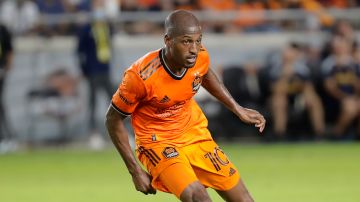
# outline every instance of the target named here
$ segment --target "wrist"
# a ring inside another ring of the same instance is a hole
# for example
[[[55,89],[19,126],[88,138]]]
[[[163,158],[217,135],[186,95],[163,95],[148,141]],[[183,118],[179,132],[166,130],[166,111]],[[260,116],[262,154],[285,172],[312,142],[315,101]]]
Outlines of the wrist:
[[[244,112],[245,108],[239,105],[237,105],[236,108],[236,113],[238,117],[241,117]]]
[[[129,173],[133,176],[136,175],[142,171],[141,167],[137,165],[132,168],[130,168],[128,169]]]

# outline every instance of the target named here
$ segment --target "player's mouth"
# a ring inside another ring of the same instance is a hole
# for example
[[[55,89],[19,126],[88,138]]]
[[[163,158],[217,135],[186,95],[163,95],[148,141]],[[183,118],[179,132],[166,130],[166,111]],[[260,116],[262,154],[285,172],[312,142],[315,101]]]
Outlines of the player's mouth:
[[[196,61],[197,57],[195,56],[189,56],[191,57],[186,57],[186,61],[191,64],[194,64]]]

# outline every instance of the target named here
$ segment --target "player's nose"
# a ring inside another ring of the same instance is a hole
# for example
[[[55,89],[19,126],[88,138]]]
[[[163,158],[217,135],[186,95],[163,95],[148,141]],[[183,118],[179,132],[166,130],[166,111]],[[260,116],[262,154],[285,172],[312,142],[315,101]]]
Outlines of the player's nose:
[[[193,55],[197,55],[198,51],[198,47],[197,47],[196,43],[192,43],[189,48],[189,52]]]

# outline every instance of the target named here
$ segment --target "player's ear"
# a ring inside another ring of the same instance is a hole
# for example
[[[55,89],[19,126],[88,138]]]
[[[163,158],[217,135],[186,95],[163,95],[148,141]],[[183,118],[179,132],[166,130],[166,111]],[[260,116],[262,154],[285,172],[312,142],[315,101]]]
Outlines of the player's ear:
[[[171,38],[167,33],[164,37],[164,42],[166,46],[170,46],[171,40]]]

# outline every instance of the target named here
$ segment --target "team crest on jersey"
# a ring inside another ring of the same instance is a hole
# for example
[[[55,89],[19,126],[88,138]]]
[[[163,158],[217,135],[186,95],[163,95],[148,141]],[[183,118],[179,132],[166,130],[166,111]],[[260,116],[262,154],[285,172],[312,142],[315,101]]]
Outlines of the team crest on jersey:
[[[196,93],[199,89],[201,85],[202,78],[200,76],[198,72],[196,74],[195,72],[195,77],[192,83],[192,88],[193,92],[194,92]]]
[[[170,100],[170,99],[166,94],[160,101],[160,103],[164,104],[165,103],[169,102]]]
[[[167,158],[173,158],[178,156],[179,154],[174,147],[167,147],[163,150],[162,154]]]

